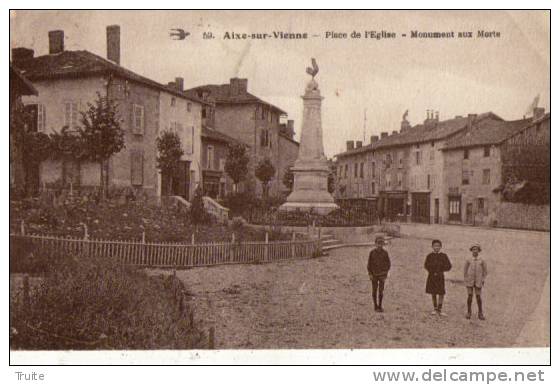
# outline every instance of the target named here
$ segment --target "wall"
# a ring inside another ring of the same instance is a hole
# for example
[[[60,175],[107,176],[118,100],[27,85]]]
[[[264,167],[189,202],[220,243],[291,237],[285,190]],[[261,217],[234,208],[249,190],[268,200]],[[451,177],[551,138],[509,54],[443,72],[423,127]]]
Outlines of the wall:
[[[194,172],[194,180],[190,180],[189,199],[192,199],[194,192],[200,181],[202,163],[201,152],[201,137],[202,117],[201,112],[202,108],[201,104],[193,101],[178,97],[170,93],[160,91],[159,96],[159,125],[160,131],[166,130],[170,130],[172,126],[172,122],[177,122],[181,124],[182,128],[180,132],[177,132],[181,140],[184,153],[181,159],[186,161],[190,161],[190,170]],[[161,176],[158,171],[159,188],[158,186],[159,196],[161,193]],[[172,99],[175,99],[175,106],[172,105]]]
[[[146,86],[119,78],[115,78],[110,90],[111,98],[116,101],[119,106],[119,112],[125,135],[125,149],[111,158],[109,169],[110,184],[121,187],[131,186],[131,152],[143,152],[143,181],[142,186],[134,186],[138,190],[142,190],[151,196],[156,196],[158,192],[158,171],[156,167],[156,139],[159,132],[159,91]],[[133,104],[144,106],[144,135],[133,134],[132,123],[132,108]]]
[[[469,149],[469,159],[464,159],[464,149],[444,151],[444,163],[445,175],[444,179],[446,184],[445,190],[456,189],[461,195],[461,223],[467,223],[467,204],[471,203],[473,208],[475,224],[490,225],[496,217],[496,211],[500,198],[499,194],[491,191],[501,184],[501,171],[500,152],[496,146],[490,148],[490,157],[484,157],[484,147],[478,147]],[[485,184],[482,183],[484,169],[490,169],[490,184]],[[478,197],[485,199],[485,208],[483,212],[478,212],[477,201]],[[449,208],[447,199],[446,204],[441,211],[444,215],[444,222],[449,221]],[[462,176],[463,170],[469,171],[469,185],[462,185]]]
[[[337,187],[334,194],[336,198],[343,199],[363,198],[377,196],[379,189],[379,185],[377,181],[377,177],[373,180],[372,173],[372,163],[374,159],[373,151],[368,150],[361,152],[353,153],[337,157],[336,170]],[[375,182],[375,192],[372,192],[371,186],[371,182]],[[362,163],[364,164],[363,175],[359,172]],[[356,163],[358,166],[357,177],[355,171]],[[346,172],[346,166],[348,171]]]
[[[55,132],[59,132],[64,125],[65,111],[64,103],[70,101],[78,103],[78,109],[82,111],[87,110],[87,103],[95,101],[97,91],[102,95],[106,95],[105,80],[103,77],[89,77],[91,78],[45,80],[33,82],[38,92],[38,96],[23,96],[21,101],[25,104],[43,104],[46,111],[46,135]],[[62,179],[62,167],[61,162],[48,160],[41,164],[40,169],[40,183],[51,183]],[[99,166],[94,164],[84,167],[82,166],[80,176],[83,184],[87,181],[95,181],[95,185],[99,185]]]
[[[278,158],[277,179],[279,182],[278,190],[279,194],[284,195],[289,194],[290,190],[282,183],[286,169],[293,166],[298,156],[299,149],[299,145],[298,143],[283,136],[279,134],[278,139]]]
[[[545,205],[541,206],[507,202],[499,202],[497,205],[497,214],[496,216],[497,226],[500,227],[536,230],[543,230],[550,231],[550,205]]]
[[[219,141],[206,138],[202,138],[201,153],[201,166],[203,170],[221,171],[220,183],[225,183],[225,194],[230,194],[233,190],[233,181],[227,174],[223,168],[219,168],[221,164],[225,167],[225,164],[228,153],[228,144],[222,141]],[[212,165],[208,165],[207,161],[208,153],[207,149],[209,145],[213,146],[214,156],[214,161]]]
[[[250,156],[248,179],[244,185],[250,190],[254,191],[257,195],[261,195],[262,191],[262,187],[261,183],[254,175],[254,170],[259,161],[265,158],[269,158],[276,169],[276,174],[269,185],[269,193],[272,195],[279,195],[285,190],[281,178],[282,172],[279,171],[283,165],[289,162],[290,158],[286,159],[279,149],[281,145],[279,137],[280,127],[278,114],[274,111],[272,121],[269,119],[262,119],[261,113],[257,113],[257,107],[263,105],[255,104],[243,104],[239,103],[231,104],[224,104],[220,103],[216,105],[214,117],[215,125],[215,129],[228,135],[250,146],[248,151]],[[261,146],[260,137],[262,129],[267,129],[269,132],[270,146]]]

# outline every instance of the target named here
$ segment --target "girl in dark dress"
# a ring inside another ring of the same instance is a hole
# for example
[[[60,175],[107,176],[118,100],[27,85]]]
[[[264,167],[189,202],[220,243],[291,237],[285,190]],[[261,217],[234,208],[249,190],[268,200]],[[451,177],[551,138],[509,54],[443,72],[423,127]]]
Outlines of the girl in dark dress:
[[[437,315],[446,316],[442,311],[443,300],[445,293],[445,289],[444,272],[451,270],[452,266],[448,257],[445,253],[440,252],[442,245],[441,240],[433,240],[432,243],[433,252],[427,255],[424,266],[428,273],[426,285],[426,293],[431,294],[434,308],[432,315]]]

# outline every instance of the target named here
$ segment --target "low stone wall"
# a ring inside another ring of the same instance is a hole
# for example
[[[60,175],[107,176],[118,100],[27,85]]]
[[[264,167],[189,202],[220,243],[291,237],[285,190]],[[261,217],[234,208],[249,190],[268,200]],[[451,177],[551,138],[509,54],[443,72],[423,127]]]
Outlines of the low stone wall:
[[[392,236],[400,236],[400,226],[397,224],[383,224],[381,225],[376,225],[360,227],[321,227],[320,230],[322,235],[332,235],[337,239],[343,243],[361,243],[369,241],[373,242],[375,234],[380,233],[385,233]],[[281,226],[281,230],[284,232],[289,232],[308,233],[310,237],[318,237],[319,228],[310,226],[309,227],[297,226]],[[278,229],[278,226],[270,226],[247,224],[250,227],[262,229],[273,228]]]
[[[531,205],[518,203],[504,202],[500,202],[497,206],[496,217],[497,227],[536,230],[541,230],[550,231],[550,205]]]

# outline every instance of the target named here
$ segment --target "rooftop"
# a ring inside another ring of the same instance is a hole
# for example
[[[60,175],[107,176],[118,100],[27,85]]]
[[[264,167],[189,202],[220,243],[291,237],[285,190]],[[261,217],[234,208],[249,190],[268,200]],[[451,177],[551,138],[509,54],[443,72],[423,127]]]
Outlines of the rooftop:
[[[170,86],[161,84],[144,76],[138,74],[119,65],[100,56],[85,50],[70,51],[66,50],[59,53],[33,57],[26,60],[18,61],[17,66],[21,71],[29,80],[34,81],[63,78],[77,78],[98,75],[112,74],[147,86],[162,91],[168,92],[177,96],[201,103],[203,102],[198,98],[189,96]]]
[[[394,134],[381,138],[375,142],[337,154],[338,157],[347,156],[378,149],[393,147],[404,146],[417,143],[421,143],[445,139],[466,129],[468,125],[469,117],[457,117],[442,121],[436,121],[426,124],[419,124],[412,127],[405,131]],[[485,121],[492,121],[503,122],[503,119],[492,112],[478,114],[474,119],[473,124]]]
[[[230,143],[235,144],[244,144],[232,137],[221,132],[207,127],[203,127],[201,132],[201,136],[204,140],[204,138],[212,140],[230,144]]]
[[[252,94],[246,90],[247,82],[246,84],[246,79],[239,79],[233,78],[229,84],[216,85],[212,84],[204,85],[192,88],[185,91],[186,94],[192,97],[204,98],[202,97],[203,92],[208,92],[211,100],[217,104],[247,104],[256,103],[263,104],[275,110],[281,114],[286,115],[288,114],[278,107]],[[235,91],[232,86],[236,80],[242,82]]]

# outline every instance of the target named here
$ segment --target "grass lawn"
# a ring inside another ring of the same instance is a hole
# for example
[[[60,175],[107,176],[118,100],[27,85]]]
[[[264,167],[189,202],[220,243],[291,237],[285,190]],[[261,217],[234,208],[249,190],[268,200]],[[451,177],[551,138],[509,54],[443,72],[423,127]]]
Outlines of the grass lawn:
[[[366,270],[368,247],[345,248],[332,251],[330,256],[308,260],[291,261],[273,264],[222,266],[181,271],[176,274],[194,295],[197,315],[216,328],[216,347],[260,349],[281,348],[411,348],[549,346],[549,323],[547,306],[538,306],[549,274],[550,250],[549,246],[550,234],[444,226],[433,226],[419,237],[395,238],[388,247],[393,266],[387,281],[383,314],[374,313],[371,297],[371,286]],[[463,262],[469,256],[468,247],[471,241],[481,242],[490,273],[483,293],[486,321],[465,319],[466,293],[462,280]],[[449,317],[441,318],[431,315],[431,298],[424,293],[426,273],[423,267],[424,258],[431,250],[429,237],[441,238],[454,267],[446,277],[447,294],[444,308]],[[530,320],[541,320],[538,336],[530,337],[535,332],[525,330]],[[522,331],[526,338],[519,338]]]

